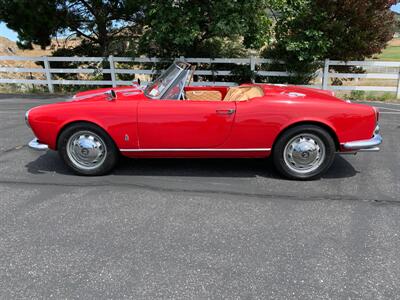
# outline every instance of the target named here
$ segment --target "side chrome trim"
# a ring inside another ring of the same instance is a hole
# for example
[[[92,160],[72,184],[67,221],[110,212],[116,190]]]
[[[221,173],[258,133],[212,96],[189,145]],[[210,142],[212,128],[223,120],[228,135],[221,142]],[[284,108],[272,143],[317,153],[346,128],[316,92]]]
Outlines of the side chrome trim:
[[[213,149],[207,148],[192,148],[188,149],[180,148],[181,149],[177,148],[173,149],[120,149],[121,152],[268,152],[272,150],[269,148],[231,148],[227,149],[211,148]]]

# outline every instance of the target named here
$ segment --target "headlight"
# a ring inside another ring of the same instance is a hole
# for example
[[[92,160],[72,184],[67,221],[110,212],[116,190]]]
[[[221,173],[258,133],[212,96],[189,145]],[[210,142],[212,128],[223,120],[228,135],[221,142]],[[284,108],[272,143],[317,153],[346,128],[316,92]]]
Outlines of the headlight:
[[[29,114],[30,110],[28,110],[25,114],[25,120],[26,124],[30,129],[29,118]]]

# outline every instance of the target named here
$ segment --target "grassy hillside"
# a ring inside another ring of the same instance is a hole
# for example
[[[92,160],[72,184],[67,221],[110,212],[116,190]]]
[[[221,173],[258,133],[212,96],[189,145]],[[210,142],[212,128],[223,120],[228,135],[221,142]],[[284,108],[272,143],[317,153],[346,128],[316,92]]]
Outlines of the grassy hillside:
[[[390,46],[384,50],[382,54],[378,56],[379,61],[380,60],[391,61],[400,61],[400,46]]]
[[[400,38],[394,38],[389,44],[387,48],[383,50],[381,54],[380,54],[373,58],[375,58],[379,60],[392,61],[400,61]]]

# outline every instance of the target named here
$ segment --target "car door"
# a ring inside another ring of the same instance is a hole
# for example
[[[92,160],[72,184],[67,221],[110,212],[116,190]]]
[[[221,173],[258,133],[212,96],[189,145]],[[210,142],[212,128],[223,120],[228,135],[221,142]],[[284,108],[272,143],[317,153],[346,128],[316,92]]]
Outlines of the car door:
[[[236,102],[210,101],[194,101],[159,99],[147,99],[140,102],[138,108],[138,125],[139,145],[140,149],[210,149],[215,148],[223,144],[229,137],[235,116],[236,108]]]

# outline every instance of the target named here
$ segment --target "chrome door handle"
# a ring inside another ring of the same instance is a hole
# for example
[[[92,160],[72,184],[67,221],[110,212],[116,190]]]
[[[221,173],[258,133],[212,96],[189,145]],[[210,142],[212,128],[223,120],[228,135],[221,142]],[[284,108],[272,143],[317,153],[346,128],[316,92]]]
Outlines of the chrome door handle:
[[[216,113],[222,115],[231,115],[235,113],[235,109],[229,109],[227,110],[216,110]]]

